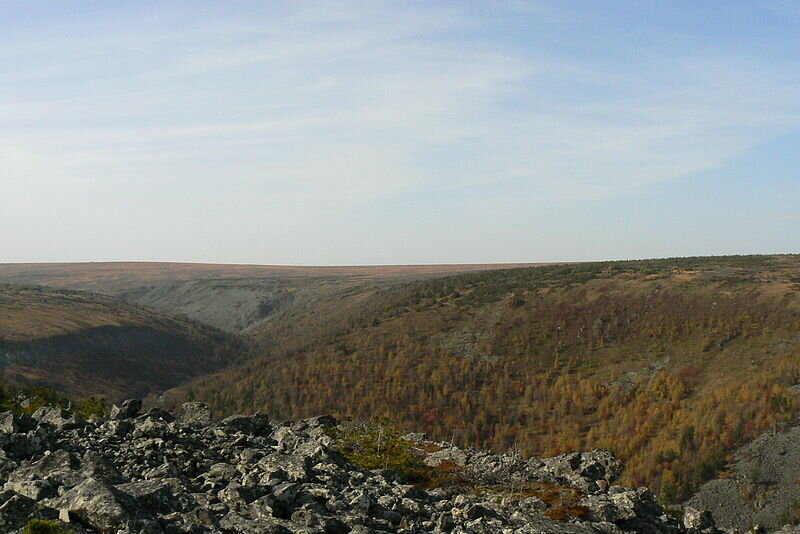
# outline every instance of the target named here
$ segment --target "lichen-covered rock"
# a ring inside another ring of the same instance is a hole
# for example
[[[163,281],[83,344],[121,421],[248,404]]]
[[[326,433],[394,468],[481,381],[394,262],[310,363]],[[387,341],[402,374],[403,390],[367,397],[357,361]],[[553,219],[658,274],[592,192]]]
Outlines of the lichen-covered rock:
[[[598,449],[588,452],[574,452],[542,460],[541,470],[552,475],[558,483],[578,487],[585,491],[593,493],[600,492],[602,487],[595,483],[600,480],[610,483],[615,481],[621,473],[621,466],[609,450]]]
[[[115,486],[115,489],[123,493],[132,498],[141,509],[153,514],[168,514],[174,511],[180,507],[179,502],[173,497],[171,488],[169,484],[162,480],[140,480],[142,481],[131,482]]]
[[[0,531],[5,532],[10,532],[26,523],[32,516],[36,504],[34,500],[11,491],[6,490],[0,493]]]
[[[450,447],[434,452],[426,456],[424,463],[431,467],[437,467],[446,462],[451,462],[457,466],[462,467],[466,466],[468,459],[467,452],[456,447]]]
[[[212,422],[212,412],[210,408],[206,403],[196,402],[187,402],[182,405],[182,410],[179,419],[182,423],[189,425],[207,426]]]
[[[715,528],[715,523],[713,517],[709,511],[695,509],[687,506],[684,510],[683,523],[687,529],[693,529],[700,532],[713,531]]]
[[[47,423],[52,425],[59,429],[66,430],[82,427],[86,423],[81,416],[73,414],[63,409],[56,407],[43,406],[39,408],[33,413],[32,418],[42,423]]]
[[[125,501],[124,494],[105,484],[92,478],[88,478],[61,496],[46,503],[48,507],[59,510],[60,518],[80,523],[95,529],[102,533],[114,533],[132,525],[135,516],[133,507]]]

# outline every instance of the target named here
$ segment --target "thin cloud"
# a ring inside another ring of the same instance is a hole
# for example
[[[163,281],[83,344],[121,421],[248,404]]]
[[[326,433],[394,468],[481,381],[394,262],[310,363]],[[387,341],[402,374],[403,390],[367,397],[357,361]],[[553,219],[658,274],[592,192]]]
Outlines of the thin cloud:
[[[5,155],[31,183],[69,182],[81,198],[99,197],[123,213],[128,202],[156,183],[171,195],[177,213],[192,213],[191,203],[222,201],[243,207],[235,214],[249,220],[297,220],[298,212],[333,217],[403,199],[447,192],[490,198],[492,206],[525,205],[532,211],[556,203],[567,205],[617,197],[721,165],[745,150],[793,129],[800,123],[800,79],[797,61],[783,59],[761,62],[712,49],[683,52],[653,45],[632,62],[597,61],[542,40],[530,45],[505,38],[503,25],[492,27],[474,10],[403,2],[354,3],[318,2],[288,6],[251,6],[253,13],[208,15],[214,8],[201,3],[200,12],[158,11],[150,29],[137,24],[135,7],[126,7],[122,17],[106,10],[98,20],[61,21],[49,37],[21,44],[0,39],[0,55],[22,66],[0,74],[0,144],[15,148]],[[561,3],[491,2],[491,24],[523,17],[534,37],[547,32],[549,23],[567,24],[576,15]],[[18,194],[41,191],[15,177]],[[164,212],[161,226],[168,229],[176,219]],[[267,214],[248,199],[271,206]],[[58,210],[67,221],[71,217],[66,206]],[[67,32],[70,21],[81,31]],[[565,43],[582,37],[563,35]]]

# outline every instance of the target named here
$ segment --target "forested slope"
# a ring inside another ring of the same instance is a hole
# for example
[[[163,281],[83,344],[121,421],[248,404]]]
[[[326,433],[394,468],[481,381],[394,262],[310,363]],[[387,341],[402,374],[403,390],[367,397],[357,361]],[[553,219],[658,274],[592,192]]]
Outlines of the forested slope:
[[[296,310],[265,324],[253,334],[262,344],[262,356],[175,391],[173,397],[203,399],[228,412],[262,408],[275,417],[301,417],[327,412],[364,418],[384,414],[409,427],[422,427],[436,437],[503,450],[514,447],[528,453],[546,455],[598,446],[610,448],[626,462],[625,481],[632,484],[648,483],[668,500],[680,499],[723,466],[729,452],[764,429],[789,421],[797,412],[797,395],[787,387],[800,381],[800,259],[796,256],[758,256],[750,257],[698,258],[551,266],[470,274],[339,296],[316,309]]]

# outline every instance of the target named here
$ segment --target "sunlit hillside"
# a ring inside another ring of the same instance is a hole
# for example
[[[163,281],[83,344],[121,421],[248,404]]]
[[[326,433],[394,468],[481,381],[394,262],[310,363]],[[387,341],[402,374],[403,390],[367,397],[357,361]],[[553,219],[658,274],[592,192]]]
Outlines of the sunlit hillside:
[[[208,400],[224,412],[260,408],[277,417],[298,417],[327,412],[358,417],[385,415],[408,427],[426,430],[436,437],[503,450],[514,447],[530,454],[550,454],[594,447],[608,447],[626,461],[625,481],[635,484],[647,483],[670,500],[679,499],[721,468],[732,449],[767,428],[789,421],[797,411],[797,397],[788,387],[800,380],[800,256],[754,256],[748,257],[697,258],[552,266],[469,274],[343,296],[308,309],[280,314],[253,334],[262,345],[262,356],[174,392],[174,396]]]

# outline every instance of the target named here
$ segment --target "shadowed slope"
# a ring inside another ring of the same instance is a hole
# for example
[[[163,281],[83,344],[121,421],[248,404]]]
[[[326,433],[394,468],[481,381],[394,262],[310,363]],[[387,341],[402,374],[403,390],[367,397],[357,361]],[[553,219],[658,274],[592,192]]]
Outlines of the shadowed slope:
[[[231,360],[236,352],[243,350],[241,344],[224,334],[194,322],[176,319],[123,303],[113,298],[89,293],[33,287],[0,286],[0,376],[6,384],[47,384],[72,397],[102,395],[114,399],[126,396],[144,395],[171,387],[193,377],[218,369]]]

